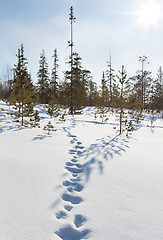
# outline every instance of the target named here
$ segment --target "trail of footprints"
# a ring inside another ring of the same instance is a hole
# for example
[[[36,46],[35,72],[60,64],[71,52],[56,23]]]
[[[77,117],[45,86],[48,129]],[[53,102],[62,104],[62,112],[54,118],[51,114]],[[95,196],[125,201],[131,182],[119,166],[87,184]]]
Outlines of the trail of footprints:
[[[81,180],[80,176],[83,171],[83,166],[78,162],[78,158],[81,154],[84,148],[81,142],[77,141],[77,140],[76,136],[72,135],[68,132],[68,135],[71,139],[71,144],[75,146],[69,152],[72,156],[72,157],[71,161],[67,162],[66,161],[65,167],[70,174],[70,179],[63,181],[63,185],[66,190],[62,195],[61,197],[63,201],[64,205],[63,204],[64,210],[63,212],[63,210],[56,213],[56,217],[58,220],[62,219],[66,219],[71,212],[72,209],[83,202],[83,198],[79,195],[82,195],[80,194],[83,190],[84,186],[81,184]],[[67,225],[59,229],[55,234],[57,234],[61,239],[66,240],[76,240],[85,239],[91,231],[89,229],[81,230],[79,229],[86,223],[87,219],[83,216],[79,214],[78,214],[74,216],[73,223],[73,228],[71,225]]]

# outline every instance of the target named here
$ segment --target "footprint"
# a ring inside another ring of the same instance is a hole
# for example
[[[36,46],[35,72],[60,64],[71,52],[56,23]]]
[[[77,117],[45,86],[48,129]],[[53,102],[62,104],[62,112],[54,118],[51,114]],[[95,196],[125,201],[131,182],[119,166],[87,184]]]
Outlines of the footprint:
[[[79,177],[77,178],[76,178],[71,179],[73,178],[69,179],[73,182],[80,182],[81,180],[81,178]]]
[[[70,149],[69,152],[71,154],[75,154],[77,151],[78,150]]]
[[[70,192],[73,192],[75,190],[71,187],[70,186],[67,190]]]
[[[74,138],[76,138],[76,136],[71,134],[72,133],[68,133],[68,137],[72,137],[74,141]]]
[[[81,192],[83,189],[84,188],[83,185],[77,183],[74,187],[74,191]]]
[[[69,192],[78,191],[76,192],[81,192],[83,189],[84,188],[83,185],[79,184],[81,183],[76,182],[68,181],[69,180],[65,181],[64,180],[63,185],[69,187],[68,190]],[[74,180],[76,180],[75,178]]]
[[[77,150],[77,155],[80,156],[83,154],[83,151],[81,151]]]
[[[75,149],[84,149],[84,147],[82,146],[77,145],[76,147],[75,145]]]
[[[70,160],[75,163],[78,161],[75,159]]]
[[[78,163],[79,164],[75,164],[76,167],[81,168],[82,168],[82,165]]]
[[[71,202],[71,204],[80,204],[83,200],[81,197],[77,196],[72,196],[68,194],[63,194],[62,197],[63,200],[69,202]]]
[[[67,162],[66,165],[69,166],[74,166],[75,164],[76,163]]]
[[[67,211],[71,211],[73,207],[69,205],[65,205],[64,207]]]
[[[73,177],[77,177],[79,175],[77,174],[72,174]]]
[[[76,230],[71,227],[73,226],[68,225],[64,227],[59,229],[59,230],[54,233],[59,236],[61,239],[66,240],[76,240],[87,239],[88,235],[91,231],[88,229],[81,231]]]
[[[74,223],[77,228],[81,227],[87,220],[86,218],[81,215],[77,214],[79,215],[75,215],[75,218]]]
[[[83,169],[82,168],[78,169],[79,168],[69,167],[67,166],[65,167],[69,172],[74,173],[82,173],[83,171]]]
[[[58,211],[60,212],[56,213],[56,217],[57,219],[66,218],[67,216],[67,214],[63,211]]]
[[[74,184],[70,181],[67,180],[63,182],[64,187],[65,186],[70,186]]]
[[[77,160],[75,160],[75,162],[74,160],[72,164],[72,162],[68,162],[67,161],[66,166],[71,166],[69,167],[76,166],[77,168],[81,168],[83,166],[81,164],[77,163],[76,164]]]

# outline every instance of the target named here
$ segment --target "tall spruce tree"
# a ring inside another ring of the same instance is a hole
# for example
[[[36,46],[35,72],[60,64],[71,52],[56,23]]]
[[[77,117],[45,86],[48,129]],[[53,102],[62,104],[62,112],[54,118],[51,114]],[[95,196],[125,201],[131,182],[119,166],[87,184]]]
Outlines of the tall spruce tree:
[[[110,61],[106,63],[108,63],[107,68],[108,66],[108,68],[106,72],[107,82],[108,80],[109,86],[109,106],[113,105],[112,104],[113,98],[113,86],[115,82],[114,68],[113,70],[112,66],[112,62],[111,57],[110,55]]]
[[[157,76],[155,81],[154,82],[154,104],[155,108],[159,113],[162,109],[163,111],[163,71],[161,65],[158,70]]]
[[[37,90],[38,102],[44,104],[48,103],[49,99],[49,77],[48,66],[44,50],[42,50],[42,52],[40,56],[39,67],[39,69],[37,73],[38,80],[37,85]]]
[[[96,96],[98,96],[97,86],[97,83],[93,82],[92,78],[91,80],[90,78],[88,82],[87,98],[87,105],[89,106],[93,106],[97,105],[97,99],[100,98]]]
[[[74,44],[73,41],[73,23],[75,22],[76,18],[74,17],[74,13],[73,8],[71,5],[70,10],[69,18],[71,29],[70,37],[69,46],[71,50],[70,51],[70,61],[69,61],[71,69],[70,74],[70,103],[71,101],[70,108],[70,113],[72,114],[74,113],[74,109],[73,102],[74,102],[73,95],[73,54],[74,56],[73,49]]]
[[[126,79],[127,75],[126,69],[125,71],[123,64],[122,66],[122,70],[120,71],[119,72],[120,76],[117,76],[118,79],[121,86],[120,97],[120,113],[119,111],[120,115],[120,134],[122,134],[123,128],[122,130],[123,118],[124,113],[125,101],[125,97],[126,89],[123,88],[126,88],[128,85],[128,80]]]
[[[137,71],[138,75],[137,76],[137,82],[135,87],[138,89],[139,89],[139,94],[141,97],[141,103],[143,108],[148,108],[150,103],[150,101],[151,95],[150,97],[151,84],[153,80],[150,72],[146,70],[144,70],[144,67],[145,63],[149,64],[148,60],[147,62],[147,57],[144,55],[139,57],[139,61],[140,61],[142,65],[140,70]]]
[[[2,99],[3,95],[3,87],[1,81],[0,83],[0,99]]]
[[[109,93],[107,85],[107,82],[105,78],[105,74],[103,71],[101,82],[101,106],[108,106],[109,104]]]
[[[32,83],[30,74],[28,73],[27,66],[27,60],[24,56],[24,47],[22,43],[20,50],[19,48],[18,50],[18,54],[16,55],[18,60],[17,64],[15,65],[14,72],[14,76],[13,85],[10,98],[10,103],[14,105],[16,107],[15,108],[19,110],[18,113],[15,113],[16,116],[20,118],[21,116],[21,124],[24,125],[24,117],[30,117],[33,112],[33,108],[34,94],[33,85]]]
[[[152,77],[151,72],[147,71],[143,71],[143,83],[142,80],[142,71],[138,70],[136,73],[138,74],[130,78],[131,86],[132,84],[133,95],[137,100],[138,98],[142,109],[146,109],[148,108],[150,104],[151,94],[151,89],[153,80]]]
[[[77,53],[73,53],[73,57],[72,59],[73,63],[69,72],[68,69],[65,73],[64,92],[66,99],[67,104],[66,105],[70,106],[70,113],[73,114],[77,112],[77,110],[80,110],[81,108],[85,103],[86,96],[86,92],[87,86],[86,88],[87,83],[86,78],[86,74],[85,76],[86,71],[82,69],[81,62],[82,59],[81,58]],[[71,63],[71,59],[70,62],[68,63]]]
[[[50,96],[52,99],[52,95],[54,99],[57,100],[58,96],[58,92],[57,94],[58,88],[58,79],[59,81],[58,72],[58,66],[59,68],[58,60],[59,62],[58,58],[57,49],[55,49],[54,52],[53,57],[52,55],[53,59],[53,67],[51,75],[50,86]]]

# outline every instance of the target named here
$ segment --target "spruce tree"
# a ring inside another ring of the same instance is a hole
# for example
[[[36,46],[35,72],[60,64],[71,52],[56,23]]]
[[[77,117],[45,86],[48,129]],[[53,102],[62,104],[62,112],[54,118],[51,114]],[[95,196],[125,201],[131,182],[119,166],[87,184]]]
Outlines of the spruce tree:
[[[57,102],[58,94],[58,79],[59,81],[58,72],[58,66],[59,68],[58,61],[59,61],[58,58],[57,49],[55,49],[54,52],[53,57],[52,55],[53,59],[53,67],[51,75],[50,86],[50,96],[52,99],[52,95],[56,100]]]
[[[50,121],[49,121],[47,125],[44,126],[43,130],[47,131],[48,135],[49,135],[51,131],[57,131],[57,128],[56,130]]]
[[[123,121],[125,102],[125,91],[124,86],[125,88],[124,84],[125,85],[127,86],[128,80],[126,79],[127,75],[126,69],[125,71],[123,64],[122,66],[122,70],[120,71],[119,72],[120,76],[117,76],[118,79],[121,86],[120,97],[120,112],[119,110],[120,118],[120,134],[122,134],[123,129],[122,127]]]
[[[150,96],[151,84],[153,80],[150,72],[146,70],[144,70],[144,66],[146,62],[147,64],[150,62],[147,62],[147,57],[145,56],[140,56],[139,59],[142,65],[142,69],[137,71],[138,75],[137,76],[137,81],[136,86],[139,90],[139,94],[141,97],[141,101],[143,109],[146,108],[148,108],[150,103]]]
[[[28,73],[27,66],[27,60],[24,56],[24,47],[22,43],[20,50],[19,48],[18,51],[18,55],[16,55],[18,59],[17,65],[15,65],[14,72],[13,88],[12,89],[10,99],[10,103],[14,105],[16,109],[20,110],[18,111],[19,112],[14,114],[19,118],[21,117],[21,124],[24,125],[24,117],[28,117],[32,115],[33,111],[34,92],[33,85],[32,83],[30,74]]]
[[[30,118],[31,123],[30,123],[32,127],[40,127],[40,123],[39,125],[40,119],[38,110],[36,110],[33,115],[31,119]]]
[[[71,69],[70,72],[70,104],[71,102],[70,107],[70,113],[72,114],[74,113],[74,109],[73,102],[74,102],[73,95],[73,54],[74,56],[73,49],[73,44],[74,46],[73,41],[73,22],[75,22],[76,18],[74,17],[74,13],[73,8],[71,5],[70,10],[69,18],[71,29],[70,41],[68,42],[69,44],[70,50],[71,48],[70,52],[71,50],[70,55],[70,61],[69,61]]]
[[[91,80],[93,79],[89,79],[88,83],[87,98],[87,105],[89,106],[93,106],[97,105],[97,97],[98,99],[97,95],[98,97],[97,85],[96,83]]]
[[[105,74],[103,71],[101,82],[101,106],[106,106],[104,107],[108,106],[109,96],[108,87],[107,86],[107,82],[105,78]]]
[[[155,81],[154,82],[154,90],[153,88],[154,94],[154,106],[155,108],[159,113],[162,109],[163,111],[163,71],[161,65],[158,70],[157,76]]]
[[[56,105],[56,100],[54,96],[52,96],[50,101],[49,101],[47,105],[45,105],[46,109],[47,109],[48,113],[49,114],[51,118],[54,117],[58,117],[59,115],[59,108],[57,103]]]
[[[110,57],[110,61],[106,63],[108,63],[108,67],[107,65],[108,68],[106,72],[107,82],[108,80],[109,86],[109,106],[113,105],[112,104],[113,98],[113,85],[115,82],[114,70],[112,67],[111,55]]]
[[[73,57],[72,59],[73,63],[70,71],[67,70],[65,73],[64,90],[65,97],[66,103],[70,108],[70,113],[73,114],[78,112],[85,103],[86,95],[87,83],[84,73],[85,75],[85,71],[82,69],[81,62],[81,58],[77,53],[73,53]],[[71,59],[70,62],[68,63],[71,63]]]
[[[101,82],[99,98],[95,109],[95,117],[96,119],[98,115],[99,115],[102,121],[102,122],[106,122],[108,119],[107,114],[109,110],[108,106],[109,104],[109,94],[107,84],[107,82],[105,78],[105,74],[103,71]]]
[[[3,97],[3,87],[1,81],[0,83],[0,99],[4,98]]]
[[[37,88],[38,102],[44,104],[48,103],[49,99],[49,77],[48,66],[44,50],[42,50],[42,52],[40,56],[39,67],[38,73],[37,74],[38,80],[37,84]]]

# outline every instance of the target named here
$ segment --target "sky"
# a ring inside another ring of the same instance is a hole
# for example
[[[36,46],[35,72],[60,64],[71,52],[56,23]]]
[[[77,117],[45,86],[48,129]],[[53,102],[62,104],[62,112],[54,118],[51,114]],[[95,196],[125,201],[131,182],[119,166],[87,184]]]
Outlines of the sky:
[[[83,68],[91,71],[94,81],[100,84],[103,71],[107,71],[107,61],[109,61],[111,55],[112,61],[112,65],[117,75],[123,64],[129,77],[135,75],[137,70],[142,68],[139,60],[139,56],[147,56],[148,61],[144,64],[144,68],[152,72],[155,79],[159,67],[163,65],[163,46],[162,42],[163,36],[163,17],[160,15],[163,10],[163,2],[159,0],[71,0],[0,0],[0,31],[1,35],[0,40],[0,75],[3,79],[8,65],[12,69],[17,62],[16,54],[19,47],[23,42],[25,56],[28,60],[28,69],[32,76],[32,81],[37,82],[37,73],[39,65],[40,54],[44,48],[49,68],[50,73],[53,66],[53,60],[52,56],[55,48],[58,52],[59,64],[59,73],[60,81],[63,81],[63,72],[70,67],[66,63],[70,53],[68,46],[68,42],[70,38],[69,8],[73,5],[76,20],[73,26],[74,51],[81,55]]]

